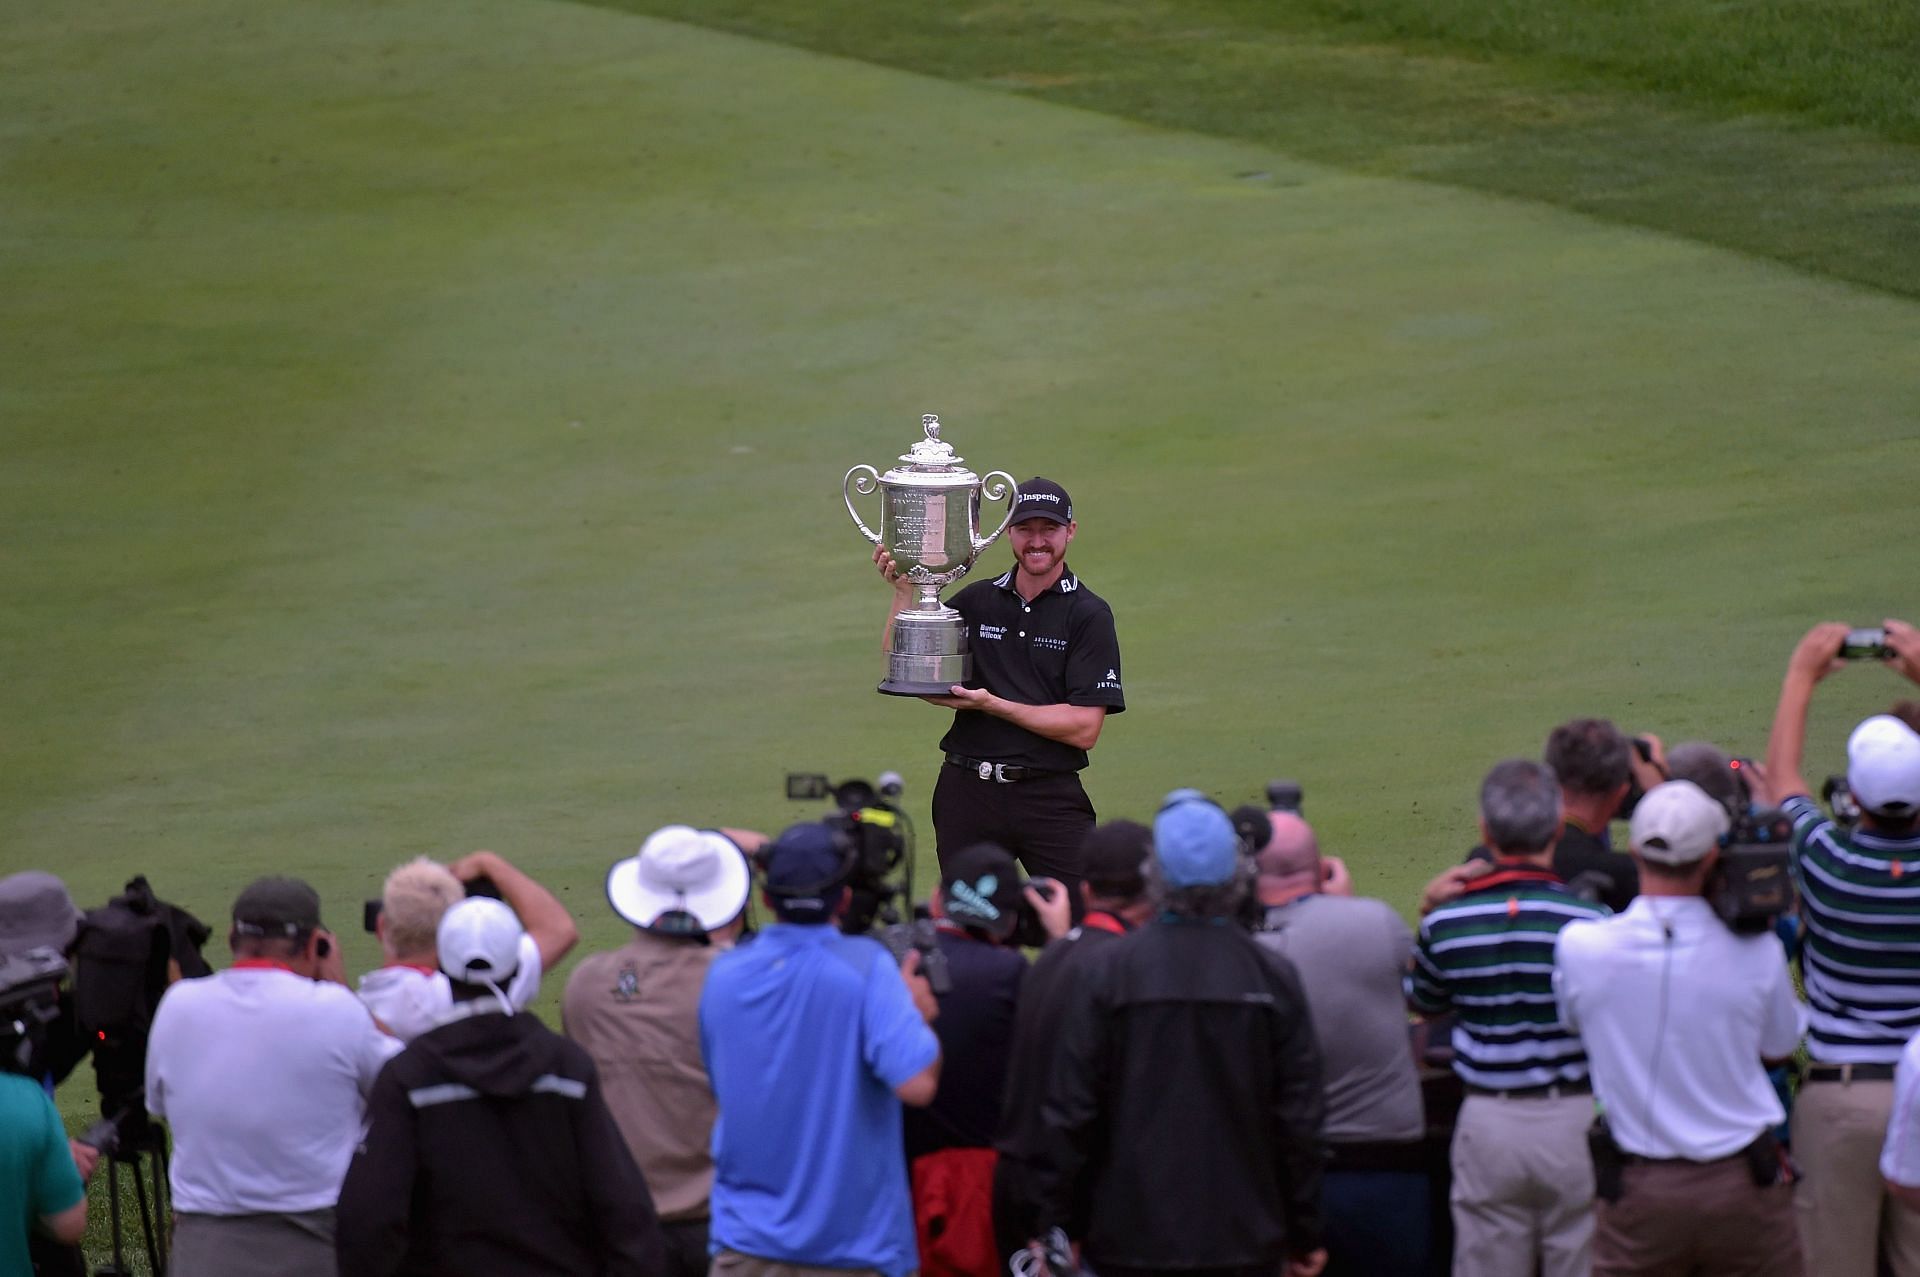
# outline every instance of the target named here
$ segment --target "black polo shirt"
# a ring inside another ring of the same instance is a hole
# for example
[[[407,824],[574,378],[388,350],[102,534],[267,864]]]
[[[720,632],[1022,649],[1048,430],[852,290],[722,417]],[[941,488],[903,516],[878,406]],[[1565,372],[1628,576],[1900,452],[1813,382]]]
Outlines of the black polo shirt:
[[[1064,704],[1105,707],[1110,715],[1124,711],[1119,648],[1111,609],[1065,566],[1059,581],[1028,603],[1014,588],[1015,571],[966,587],[948,602],[963,617],[974,669],[969,687],[984,688],[1007,700],[1034,705]],[[1078,771],[1088,764],[1087,752],[1038,735],[1007,720],[978,711],[961,710],[940,745],[943,751],[988,761],[1055,771]]]

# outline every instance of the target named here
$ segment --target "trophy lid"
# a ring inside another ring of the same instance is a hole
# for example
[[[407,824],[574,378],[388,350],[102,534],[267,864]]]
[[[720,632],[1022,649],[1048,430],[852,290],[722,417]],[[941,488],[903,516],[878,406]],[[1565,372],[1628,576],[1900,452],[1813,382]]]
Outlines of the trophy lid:
[[[883,480],[915,486],[937,486],[971,484],[977,481],[977,476],[965,468],[962,458],[956,455],[951,445],[940,438],[941,425],[937,414],[922,415],[921,424],[926,436],[897,459],[903,464],[887,472]]]

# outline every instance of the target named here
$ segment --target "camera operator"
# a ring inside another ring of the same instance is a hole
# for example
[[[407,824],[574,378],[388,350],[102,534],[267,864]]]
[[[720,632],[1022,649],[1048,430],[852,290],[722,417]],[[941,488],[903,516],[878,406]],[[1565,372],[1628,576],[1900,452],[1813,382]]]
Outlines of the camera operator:
[[[0,944],[0,1272],[24,1274],[36,1271],[31,1251],[35,1229],[65,1247],[77,1244],[85,1230],[87,1206],[83,1178],[92,1169],[91,1159],[82,1164],[81,1145],[70,1143],[46,1085],[31,1071],[39,1031],[56,1015],[57,982],[65,972],[60,950],[71,943],[73,926],[70,900],[65,914],[55,910],[37,919],[8,914]]]
[[[269,876],[249,885],[234,902],[229,942],[236,961],[229,970],[172,985],[161,1000],[152,1026],[145,1071],[146,1109],[171,1126],[175,1150],[168,1170],[176,1216],[170,1270],[194,1277],[249,1277],[262,1271],[262,1256],[272,1256],[275,1277],[336,1277],[333,1207],[360,1133],[366,1099],[383,1064],[401,1049],[346,986],[338,944],[321,922],[319,898],[299,879]]]
[[[933,904],[936,944],[945,961],[951,987],[938,995],[940,1014],[933,1027],[941,1045],[944,1082],[930,1105],[905,1113],[904,1130],[923,1272],[997,1271],[991,1203],[994,1128],[1002,1104],[1017,1007],[1029,965],[1016,945],[1060,938],[1072,924],[1065,887],[1047,880],[1022,883],[1018,862],[1005,849],[985,842],[948,856]]]
[[[582,958],[566,983],[563,1005],[564,1031],[592,1057],[613,1115],[652,1192],[667,1245],[667,1277],[705,1277],[709,1265],[708,1242],[713,1170],[711,1138],[717,1109],[699,1042],[699,1004],[711,964],[740,936],[752,886],[748,856],[766,843],[764,835],[742,830],[700,830],[676,824],[651,833],[634,857],[617,862],[608,873],[606,894],[616,914],[634,928],[623,946]]]
[[[386,879],[374,928],[382,949],[384,966],[362,976],[357,993],[385,1030],[405,1042],[434,1026],[452,1003],[451,984],[436,963],[435,936],[442,915],[475,887],[488,885],[517,914],[524,928],[518,965],[507,995],[516,1009],[525,1010],[537,996],[543,971],[552,970],[578,942],[578,929],[565,907],[544,887],[498,854],[483,850],[469,854],[447,867],[423,856],[396,868]]]
[[[20,956],[36,949],[51,950],[70,962],[83,917],[60,878],[41,871],[23,871],[0,879],[0,960]],[[70,981],[65,981],[59,990],[57,1015],[30,1039],[28,1060],[15,1071],[41,1083],[50,1094],[88,1054],[89,1044],[78,1025]],[[99,1156],[98,1149],[70,1139],[70,1152],[83,1180],[90,1178]]]
[[[1419,1080],[1409,1041],[1402,980],[1413,950],[1413,936],[1396,911],[1381,901],[1353,896],[1351,879],[1339,859],[1322,856],[1313,828],[1295,812],[1275,811],[1265,814],[1271,835],[1255,856],[1257,898],[1265,913],[1257,941],[1292,961],[1306,996],[1325,1069],[1327,1110],[1324,1132],[1333,1152],[1325,1180],[1328,1274],[1415,1273],[1425,1264],[1429,1238],[1428,1181],[1424,1159],[1425,1120]]]
[[[1857,726],[1848,742],[1847,783],[1863,814],[1853,829],[1829,819],[1814,802],[1801,768],[1808,711],[1816,684],[1843,665],[1851,634],[1845,623],[1813,626],[1789,658],[1769,741],[1767,772],[1782,809],[1794,821],[1793,861],[1805,932],[1801,974],[1811,1013],[1807,1067],[1792,1117],[1793,1149],[1808,1178],[1796,1202],[1809,1268],[1825,1277],[1875,1277],[1876,1251],[1882,1244],[1895,1277],[1920,1275],[1920,1212],[1887,1198],[1877,1165],[1892,1103],[1894,1070],[1904,1044],[1920,1027],[1920,944],[1915,943],[1912,903],[1920,863],[1920,736],[1896,717],[1874,715]],[[1920,684],[1920,631],[1898,620],[1885,622],[1881,659],[1898,673]]]
[[[1031,1170],[1048,1135],[1042,1104],[1061,1026],[1074,1000],[1082,994],[1084,973],[1114,942],[1145,924],[1154,915],[1141,868],[1152,853],[1152,830],[1133,821],[1115,820],[1100,824],[1088,836],[1080,849],[1085,876],[1079,885],[1084,912],[1079,926],[1045,947],[1025,977],[1016,1009],[1003,1100],[997,1126],[992,1210],[1001,1269],[1041,1231],[1030,1189]],[[1088,1215],[1081,1194],[1063,1228],[1075,1239],[1083,1238]]]
[[[941,1068],[939,1041],[929,1025],[939,1011],[913,949],[898,966],[879,940],[843,933],[833,924],[848,906],[857,851],[845,832],[817,823],[790,826],[759,857],[765,900],[778,921],[713,961],[700,1004],[700,1042],[719,1111],[712,1142],[715,1167],[710,1226],[713,1277],[774,1277],[800,1267],[853,1269],[904,1277],[918,1267],[913,1215],[902,1149],[901,1104],[925,1106],[936,1094]]]
[[[1686,1272],[1708,1277],[1800,1277],[1801,1252],[1793,1216],[1791,1178],[1772,1130],[1784,1115],[1762,1063],[1791,1057],[1806,1026],[1780,942],[1772,933],[1738,934],[1717,918],[1703,892],[1730,824],[1726,810],[1696,785],[1684,780],[1659,785],[1642,798],[1631,819],[1631,852],[1639,871],[1640,896],[1619,916],[1567,924],[1556,944],[1554,981],[1562,1022],[1581,1035],[1606,1126],[1594,1135],[1598,1207],[1592,1271],[1599,1277]]]

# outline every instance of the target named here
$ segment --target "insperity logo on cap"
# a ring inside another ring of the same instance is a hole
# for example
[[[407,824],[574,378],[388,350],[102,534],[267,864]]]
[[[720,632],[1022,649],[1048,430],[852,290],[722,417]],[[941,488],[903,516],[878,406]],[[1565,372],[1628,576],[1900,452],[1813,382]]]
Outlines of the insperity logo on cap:
[[[1073,513],[1071,499],[1064,488],[1050,480],[1036,476],[1019,485],[1013,510],[1009,518],[1010,523],[1017,524],[1031,518],[1046,518],[1064,526],[1073,522]]]

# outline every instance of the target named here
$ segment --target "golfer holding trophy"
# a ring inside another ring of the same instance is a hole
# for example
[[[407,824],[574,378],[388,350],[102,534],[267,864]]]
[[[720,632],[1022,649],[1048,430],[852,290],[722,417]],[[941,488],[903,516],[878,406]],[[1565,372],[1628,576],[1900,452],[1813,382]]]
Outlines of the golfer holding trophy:
[[[923,417],[924,436],[885,475],[864,464],[850,469],[842,486],[847,508],[860,532],[876,547],[872,558],[894,591],[882,640],[889,664],[878,689],[957,711],[940,745],[945,757],[931,802],[940,861],[979,842],[994,842],[1018,856],[1031,877],[1054,877],[1068,886],[1076,920],[1081,915],[1081,846],[1097,819],[1079,778],[1108,715],[1124,710],[1119,648],[1111,609],[1073,574],[1064,555],[1077,530],[1070,496],[1059,484],[1037,477],[1015,487],[1003,471],[976,476],[941,436],[937,416]],[[968,585],[943,607],[938,590],[967,573],[1004,530],[1013,548],[1014,565],[998,577]],[[991,535],[979,534],[981,499],[1012,499],[1008,513]],[[881,491],[881,533],[872,532],[855,509],[853,496]]]

